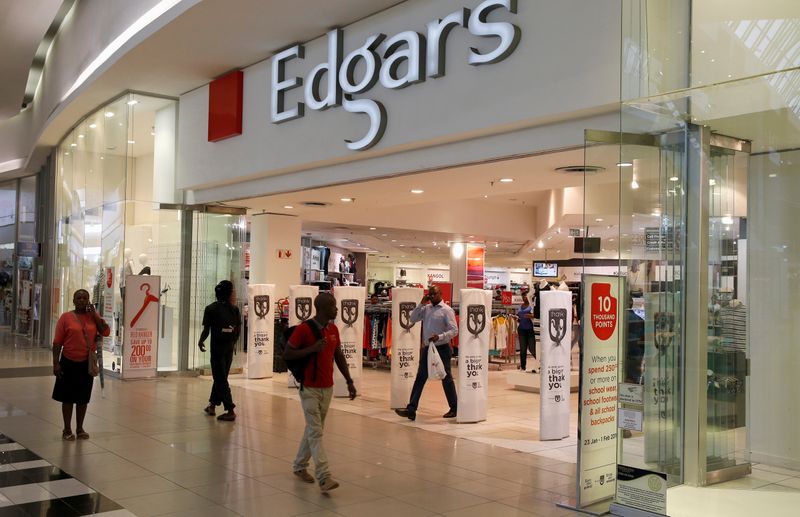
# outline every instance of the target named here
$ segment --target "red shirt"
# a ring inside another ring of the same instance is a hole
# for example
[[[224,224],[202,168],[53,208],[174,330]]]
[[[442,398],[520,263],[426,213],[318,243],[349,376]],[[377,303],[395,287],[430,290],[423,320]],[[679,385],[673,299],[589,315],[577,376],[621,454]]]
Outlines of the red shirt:
[[[76,316],[84,323],[89,340],[91,349],[96,351],[95,339],[97,334],[97,329],[94,316],[86,313],[78,314],[72,311],[61,315],[56,325],[53,343],[63,347],[62,353],[68,360],[79,362],[86,361],[88,357],[86,342],[82,327],[76,318]],[[103,335],[108,336],[111,332],[107,328]]]
[[[336,326],[329,323],[322,331],[323,336],[326,340],[327,346],[315,355],[316,362],[312,359],[307,366],[305,373],[304,386],[316,388],[328,388],[333,386],[333,375],[334,353],[340,346],[339,332]],[[289,339],[289,346],[301,349],[313,345],[317,340],[307,321],[296,328]]]

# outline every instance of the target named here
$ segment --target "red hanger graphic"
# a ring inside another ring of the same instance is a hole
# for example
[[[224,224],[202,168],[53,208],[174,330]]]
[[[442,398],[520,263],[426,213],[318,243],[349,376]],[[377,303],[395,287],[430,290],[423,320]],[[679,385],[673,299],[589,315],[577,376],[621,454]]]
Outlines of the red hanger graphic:
[[[131,327],[134,328],[137,322],[144,312],[148,305],[152,302],[158,302],[159,298],[156,296],[151,294],[150,291],[151,287],[150,287],[149,283],[144,283],[140,286],[140,290],[146,290],[145,297],[142,306],[135,316],[131,321]]]

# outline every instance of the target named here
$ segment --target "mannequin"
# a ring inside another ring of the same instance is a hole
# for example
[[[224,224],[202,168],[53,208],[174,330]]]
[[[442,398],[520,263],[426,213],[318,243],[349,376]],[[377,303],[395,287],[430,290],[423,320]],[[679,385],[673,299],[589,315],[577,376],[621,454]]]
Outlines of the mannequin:
[[[148,255],[145,253],[141,253],[138,258],[140,265],[143,269],[137,274],[141,275],[145,274],[150,275],[149,259]]]
[[[121,297],[124,302],[125,296],[125,281],[126,277],[133,274],[133,268],[134,264],[132,256],[132,250],[129,248],[125,248],[123,252],[123,264],[122,269],[119,280],[120,292]]]

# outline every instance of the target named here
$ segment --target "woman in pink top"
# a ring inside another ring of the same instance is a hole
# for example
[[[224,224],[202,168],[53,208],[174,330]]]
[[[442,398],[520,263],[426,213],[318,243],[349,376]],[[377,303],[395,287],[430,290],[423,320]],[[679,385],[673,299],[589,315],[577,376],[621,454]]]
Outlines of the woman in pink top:
[[[62,439],[72,442],[76,438],[71,429],[73,405],[77,406],[76,417],[76,430],[78,439],[88,439],[90,435],[82,428],[93,385],[93,378],[88,372],[89,352],[96,353],[95,342],[98,332],[103,336],[111,334],[108,326],[89,302],[89,292],[80,288],[73,296],[74,310],[62,314],[57,323],[53,344],[53,372],[56,378],[52,399],[62,403],[62,413],[64,424]]]

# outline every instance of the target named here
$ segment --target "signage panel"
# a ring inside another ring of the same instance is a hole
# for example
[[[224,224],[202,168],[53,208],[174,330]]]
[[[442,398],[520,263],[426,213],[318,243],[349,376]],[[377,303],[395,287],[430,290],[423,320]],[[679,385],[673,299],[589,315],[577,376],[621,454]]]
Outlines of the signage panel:
[[[666,515],[666,500],[667,478],[666,474],[623,465],[618,465],[617,473],[616,503],[660,515]]]
[[[124,302],[125,328],[123,346],[123,360],[122,375],[123,379],[140,378],[152,378],[156,376],[157,366],[156,362],[160,308],[160,277],[147,275],[130,275],[125,278],[126,289]]]

